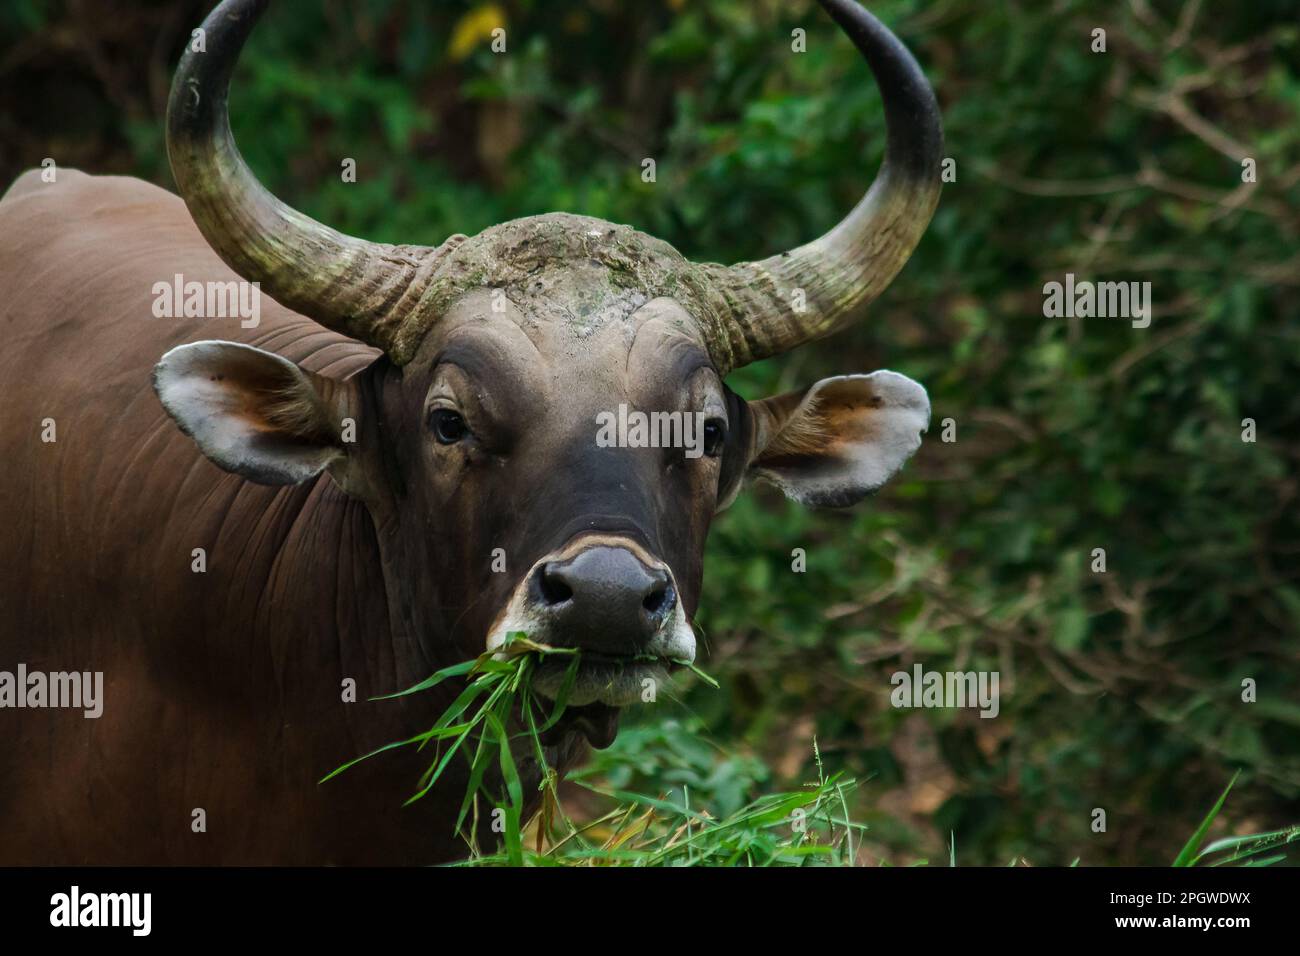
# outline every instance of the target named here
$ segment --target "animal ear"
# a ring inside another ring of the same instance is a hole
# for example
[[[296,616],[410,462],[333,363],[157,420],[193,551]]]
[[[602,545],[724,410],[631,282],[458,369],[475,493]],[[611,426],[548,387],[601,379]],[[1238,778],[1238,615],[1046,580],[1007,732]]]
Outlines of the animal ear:
[[[929,429],[930,405],[925,388],[903,375],[884,369],[870,374],[841,376],[822,380],[804,390],[748,403],[754,430],[753,454],[748,469],[750,476],[772,482],[793,500],[813,507],[847,507],[880,488],[921,445],[921,433]]]
[[[347,386],[307,371],[283,357],[245,345],[219,341],[204,341],[175,348],[166,353],[154,368],[153,385],[165,409],[210,460],[225,470],[262,484],[279,485],[300,483],[317,475],[345,455],[340,430],[342,392]]]

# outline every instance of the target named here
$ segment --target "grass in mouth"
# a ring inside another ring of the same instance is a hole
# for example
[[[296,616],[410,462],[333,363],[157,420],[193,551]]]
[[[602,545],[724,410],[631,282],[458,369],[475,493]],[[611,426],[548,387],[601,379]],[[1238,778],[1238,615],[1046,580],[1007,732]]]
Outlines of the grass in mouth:
[[[538,850],[555,828],[576,829],[564,814],[557,795],[558,773],[548,763],[541,737],[563,717],[582,657],[578,648],[556,648],[530,640],[521,631],[509,634],[503,647],[443,669],[406,690],[372,699],[392,699],[422,692],[453,678],[468,677],[467,685],[429,730],[410,738],[390,743],[340,766],[319,781],[324,783],[365,759],[402,747],[415,746],[422,751],[433,742],[434,756],[403,807],[417,801],[432,791],[458,753],[469,761],[468,782],[453,829],[468,841],[472,858],[481,857],[476,840],[480,811],[484,805],[503,817],[499,821],[508,862],[523,863],[524,796],[522,776],[511,744],[518,741],[540,770],[542,798],[538,831]],[[570,659],[562,684],[553,703],[533,692],[532,679],[541,660],[554,657]],[[718,683],[691,662],[677,661],[714,688]],[[660,660],[656,658],[633,658],[634,662]]]

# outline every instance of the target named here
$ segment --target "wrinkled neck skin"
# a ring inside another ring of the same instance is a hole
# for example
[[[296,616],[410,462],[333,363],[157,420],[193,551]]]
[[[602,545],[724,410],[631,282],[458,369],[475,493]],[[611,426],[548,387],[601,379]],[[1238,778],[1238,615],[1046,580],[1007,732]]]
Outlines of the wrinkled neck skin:
[[[319,481],[336,481],[356,497],[348,499],[348,505],[362,508],[374,525],[374,551],[365,557],[379,570],[386,609],[390,644],[418,667],[417,682],[440,668],[479,656],[483,650],[483,626],[472,612],[478,605],[491,609],[493,595],[471,592],[466,585],[475,577],[465,573],[472,564],[490,562],[490,554],[468,553],[466,543],[473,535],[449,535],[423,511],[403,506],[404,499],[420,497],[419,490],[410,487],[399,457],[402,435],[420,434],[422,426],[417,415],[384,419],[381,409],[402,410],[403,373],[383,358],[359,374],[353,400],[360,405],[353,414],[357,421],[377,423],[358,437],[358,453],[364,478],[347,475],[322,476]]]

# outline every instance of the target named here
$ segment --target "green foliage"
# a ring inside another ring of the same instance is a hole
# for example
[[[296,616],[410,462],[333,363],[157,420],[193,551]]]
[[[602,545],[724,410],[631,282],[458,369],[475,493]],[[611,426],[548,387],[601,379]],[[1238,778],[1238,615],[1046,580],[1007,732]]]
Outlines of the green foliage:
[[[467,678],[466,685],[427,732],[383,747],[347,763],[322,779],[323,783],[365,759],[401,746],[439,744],[410,804],[432,791],[457,755],[469,762],[469,776],[454,829],[467,840],[466,866],[749,866],[860,865],[861,839],[869,827],[850,818],[849,799],[859,785],[839,772],[828,777],[815,737],[811,744],[817,779],[794,791],[768,792],[748,801],[745,795],[768,777],[763,762],[735,757],[700,739],[698,724],[667,720],[652,728],[636,727],[567,780],[603,804],[598,811],[588,802],[584,821],[574,822],[562,807],[557,770],[548,763],[545,734],[563,718],[581,659],[581,652],[539,644],[516,632],[499,650],[447,668],[387,699],[419,693],[446,681]],[[1262,867],[1286,859],[1285,853],[1262,855],[1300,840],[1300,826],[1221,840],[1201,849],[1238,776],[1238,772],[1174,860],[1174,867],[1233,864]],[[538,666],[551,655],[568,661],[566,676],[553,704],[537,697],[531,685]],[[956,835],[949,833],[948,866],[957,867]],[[491,810],[493,826],[480,826],[480,811]],[[541,802],[530,798],[527,787],[535,777]],[[690,668],[716,691],[717,683],[694,667]],[[643,789],[669,787],[657,796]],[[482,847],[480,835],[493,834]]]
[[[677,791],[678,797],[654,797],[635,791],[590,787],[590,792],[615,806],[579,827],[574,827],[545,847],[525,853],[523,861],[531,865],[672,866],[854,866],[856,836],[866,827],[850,819],[848,800],[858,785],[841,774],[826,777],[818,761],[818,780],[796,791],[766,793],[725,813],[709,812],[686,784]],[[514,863],[508,852],[482,854],[468,861],[474,865]]]
[[[871,824],[862,852],[887,859],[946,856],[951,833],[965,863],[1163,863],[1173,858],[1233,769],[1243,770],[1233,818],[1254,830],[1290,825],[1300,789],[1300,511],[1297,500],[1300,338],[1300,11],[1293,0],[1207,5],[1168,0],[1003,4],[890,0],[871,5],[917,54],[939,94],[957,173],[916,256],[858,329],[732,375],[731,386],[753,398],[825,375],[894,367],[930,389],[935,423],[920,454],[874,502],[848,513],[811,514],[758,488],[717,520],[707,553],[703,659],[723,688],[688,693],[692,735],[707,731],[723,762],[705,761],[699,740],[663,749],[661,707],[626,726],[613,756],[597,756],[612,788],[707,793],[726,817],[767,791],[794,792],[815,774],[806,743],[815,733],[828,775],[868,781],[844,796],[852,817]],[[358,0],[271,10],[250,44],[232,90],[235,134],[256,172],[283,198],[333,226],[378,240],[431,243],[513,217],[560,209],[631,223],[704,260],[759,257],[817,236],[853,205],[872,176],[885,138],[877,93],[855,51],[811,2],[733,1],[503,5],[510,55],[495,56],[484,41],[459,60],[447,51],[460,21],[482,4]],[[0,13],[7,87],[0,160],[6,179],[48,155],[167,182],[157,95],[190,24],[146,3],[116,28],[75,18],[62,3],[22,0]],[[920,661],[930,670],[987,669],[1002,673],[1001,715],[891,709],[888,675]],[[1070,272],[1087,279],[1152,281],[1156,317],[1146,330],[1112,319],[1044,319],[1041,286]],[[29,93],[41,70],[56,70],[79,118],[78,136]],[[65,55],[53,39],[103,30],[112,70]],[[1209,848],[1234,851],[1220,815]],[[807,54],[790,53],[792,28],[807,28]],[[1089,51],[1094,27],[1108,29],[1107,53]],[[358,183],[340,181],[342,158],[357,159]],[[1094,807],[1108,810],[1107,833],[1090,832]],[[791,571],[791,549],[807,549],[808,571]],[[657,183],[641,181],[644,157],[657,160]],[[1257,183],[1243,184],[1241,158],[1255,160]],[[1105,548],[1107,572],[1092,572],[1092,549]],[[1242,702],[1245,678],[1257,682],[1257,703]],[[1255,419],[1257,441],[1241,441],[1244,418]],[[958,440],[942,442],[939,426],[950,417]]]

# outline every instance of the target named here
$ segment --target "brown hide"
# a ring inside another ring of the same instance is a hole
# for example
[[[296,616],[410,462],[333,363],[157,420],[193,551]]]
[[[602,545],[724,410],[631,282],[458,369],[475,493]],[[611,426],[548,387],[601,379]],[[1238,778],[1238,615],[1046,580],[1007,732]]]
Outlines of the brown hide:
[[[327,477],[282,489],[253,484],[211,465],[165,414],[149,384],[157,358],[177,344],[217,337],[265,348],[331,377],[347,377],[368,365],[378,353],[310,323],[263,297],[259,327],[242,329],[238,319],[156,318],[151,311],[155,281],[237,279],[204,242],[179,198],[142,181],[61,171],[51,185],[29,172],[0,200],[0,377],[6,396],[0,439],[0,498],[8,522],[0,548],[0,670],[103,671],[104,715],[87,720],[80,710],[0,709],[0,864],[434,862],[456,848],[433,795],[403,811],[399,806],[423,766],[402,755],[359,766],[321,787],[315,781],[348,758],[425,728],[440,701],[366,703],[366,697],[406,687],[433,670],[420,650],[391,636],[373,523],[363,506],[346,497]],[[359,703],[342,702],[343,679],[355,678]],[[190,570],[194,548],[206,549],[207,573]],[[41,442],[42,420],[56,422],[57,442]],[[206,834],[191,829],[196,807],[206,811]]]

